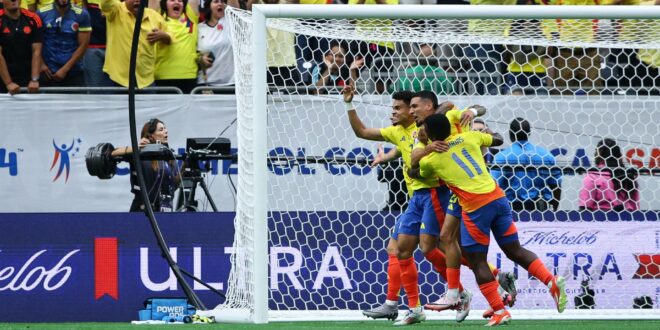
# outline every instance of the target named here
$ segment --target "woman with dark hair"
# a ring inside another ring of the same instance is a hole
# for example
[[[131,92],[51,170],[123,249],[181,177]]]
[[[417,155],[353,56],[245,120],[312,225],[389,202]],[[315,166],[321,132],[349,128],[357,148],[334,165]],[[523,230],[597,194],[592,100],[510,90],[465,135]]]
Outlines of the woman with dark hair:
[[[170,32],[173,36],[173,41],[170,45],[162,44],[157,44],[157,53],[155,77],[157,86],[171,86],[179,88],[185,94],[189,94],[196,85],[198,68],[197,59],[197,51],[199,11],[199,0],[160,0],[160,8],[157,9],[165,19],[165,24]]]
[[[172,197],[180,180],[180,169],[178,169],[175,161],[153,160],[144,160],[141,162],[145,179],[145,183],[150,202],[154,211],[172,211]],[[140,136],[139,147],[141,148],[148,144],[161,144],[168,147],[168,131],[163,122],[157,118],[153,118],[143,125]],[[130,212],[143,212],[145,206],[139,188],[137,177],[137,173],[131,161],[130,166],[130,172],[131,192],[135,195],[130,208]],[[131,154],[133,149],[129,146],[115,149],[112,153],[113,157]]]
[[[596,145],[595,163],[599,170],[589,171],[583,181],[583,185],[579,195],[579,206],[580,210],[624,211],[633,211],[639,208],[639,198],[638,187],[636,182],[637,174],[631,171],[628,171],[623,162],[623,156],[620,148],[613,139],[605,138]]]
[[[205,21],[201,23],[199,29],[198,50],[201,54],[199,61],[201,69],[198,75],[198,84],[203,85],[223,86],[234,85],[234,66],[232,42],[230,31],[230,27],[225,16],[225,9],[229,6],[239,8],[239,0],[204,0],[204,13]]]

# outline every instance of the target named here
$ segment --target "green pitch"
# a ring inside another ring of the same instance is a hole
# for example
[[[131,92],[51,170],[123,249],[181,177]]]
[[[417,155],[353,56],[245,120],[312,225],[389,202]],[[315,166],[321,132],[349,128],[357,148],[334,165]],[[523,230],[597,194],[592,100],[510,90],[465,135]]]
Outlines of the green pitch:
[[[286,329],[301,330],[305,329],[322,330],[360,330],[383,329],[394,329],[390,322],[364,320],[366,321],[342,322],[300,322],[272,323],[264,325],[225,324],[189,325],[133,325],[125,323],[18,323],[12,324],[0,323],[0,329],[32,329],[73,330],[82,329],[96,330],[143,329],[147,330],[154,329],[170,329],[174,330],[197,329],[238,329]],[[610,329],[615,330],[627,329],[634,330],[651,329],[656,330],[660,329],[660,320],[612,320],[594,321],[590,320],[578,321],[556,321],[552,320],[542,321],[513,320],[511,324],[501,327],[505,329],[535,329],[544,330],[548,329],[571,330],[606,330]],[[469,321],[459,324],[448,321],[430,321],[403,328],[405,329],[483,329],[484,321]]]

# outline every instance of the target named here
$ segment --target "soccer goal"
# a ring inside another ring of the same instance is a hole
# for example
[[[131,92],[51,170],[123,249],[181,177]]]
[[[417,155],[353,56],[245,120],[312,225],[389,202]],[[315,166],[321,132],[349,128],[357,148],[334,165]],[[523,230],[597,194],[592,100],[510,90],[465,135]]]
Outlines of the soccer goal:
[[[366,127],[389,127],[391,96],[394,91],[429,89],[462,109],[477,104],[488,108],[483,120],[492,129],[509,138],[510,123],[519,116],[529,122],[528,141],[550,153],[553,162],[537,161],[538,149],[521,150],[533,160],[525,164],[498,163],[497,149],[487,152],[492,171],[499,172],[502,185],[517,180],[544,180],[537,195],[518,203],[515,215],[522,244],[538,254],[550,270],[567,278],[569,305],[565,314],[557,314],[546,287],[508,260],[493,243],[488,260],[503,270],[517,273],[518,300],[511,313],[516,318],[659,318],[660,236],[658,180],[660,157],[658,57],[660,53],[660,7],[598,6],[332,6],[254,5],[252,12],[228,9],[234,48],[238,117],[239,179],[234,243],[226,302],[210,312],[219,320],[262,323],[277,320],[362,319],[360,311],[383,303],[387,284],[385,245],[403,202],[389,195],[396,193],[397,169],[370,168],[378,143],[357,138],[350,127],[339,89],[353,83],[358,94],[353,102]],[[417,255],[422,304],[437,299],[445,290],[444,283],[421,255]],[[595,152],[605,137],[614,140],[603,145],[622,160],[617,171],[603,172]],[[473,310],[487,309],[469,269],[462,268],[462,284],[475,293]],[[622,178],[613,189],[593,183],[609,175]],[[453,314],[427,312],[430,317],[453,319]],[[503,150],[514,143],[507,137]],[[477,310],[470,317],[479,318]]]

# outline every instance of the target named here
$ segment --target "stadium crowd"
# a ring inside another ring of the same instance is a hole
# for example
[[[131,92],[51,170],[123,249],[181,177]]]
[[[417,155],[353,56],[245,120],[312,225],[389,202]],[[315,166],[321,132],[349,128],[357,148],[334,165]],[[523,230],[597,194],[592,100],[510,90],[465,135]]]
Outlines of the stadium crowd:
[[[314,92],[335,92],[345,85],[367,80],[364,87],[373,93],[430,89],[441,95],[474,94],[595,94],[632,89],[633,94],[658,94],[660,55],[657,50],[570,48],[484,44],[447,45],[380,42],[340,42],[272,29],[268,29],[268,82],[278,86],[313,87]],[[1,93],[17,94],[22,86],[35,93],[42,87],[127,87],[130,44],[139,0],[3,0],[0,15],[0,61]],[[302,0],[150,0],[142,24],[136,85],[141,88],[153,86],[173,86],[188,94],[197,86],[233,86],[235,82],[231,33],[225,15],[227,6],[250,10],[253,4],[274,3],[373,5],[378,4],[539,5],[658,5],[658,0]],[[560,24],[534,20],[514,22],[509,27],[473,19],[467,24],[457,24],[456,28],[485,35],[522,34],[537,29],[539,35],[560,40],[589,42],[597,38],[598,29],[584,28],[584,21],[565,20]],[[626,21],[614,22],[619,38],[626,39]],[[427,24],[423,22],[402,21],[394,24]],[[353,22],[359,28],[368,22],[358,20]],[[403,64],[395,58],[415,58]]]

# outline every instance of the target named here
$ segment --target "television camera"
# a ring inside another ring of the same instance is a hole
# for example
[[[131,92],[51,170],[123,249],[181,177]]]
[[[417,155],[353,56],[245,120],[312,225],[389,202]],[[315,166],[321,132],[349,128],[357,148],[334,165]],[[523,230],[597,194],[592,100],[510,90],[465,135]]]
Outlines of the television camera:
[[[140,149],[140,159],[149,160],[184,161],[181,170],[181,182],[177,207],[177,211],[197,211],[198,202],[194,199],[197,185],[201,186],[213,210],[217,212],[218,210],[203,179],[202,173],[210,171],[210,160],[235,160],[236,156],[231,154],[231,144],[228,138],[187,138],[186,143],[186,152],[182,155],[177,155],[164,144],[148,144]],[[111,179],[116,174],[117,164],[123,161],[132,162],[132,155],[112,156],[115,147],[110,143],[105,142],[89,148],[85,156],[86,166],[89,174],[104,180]]]

